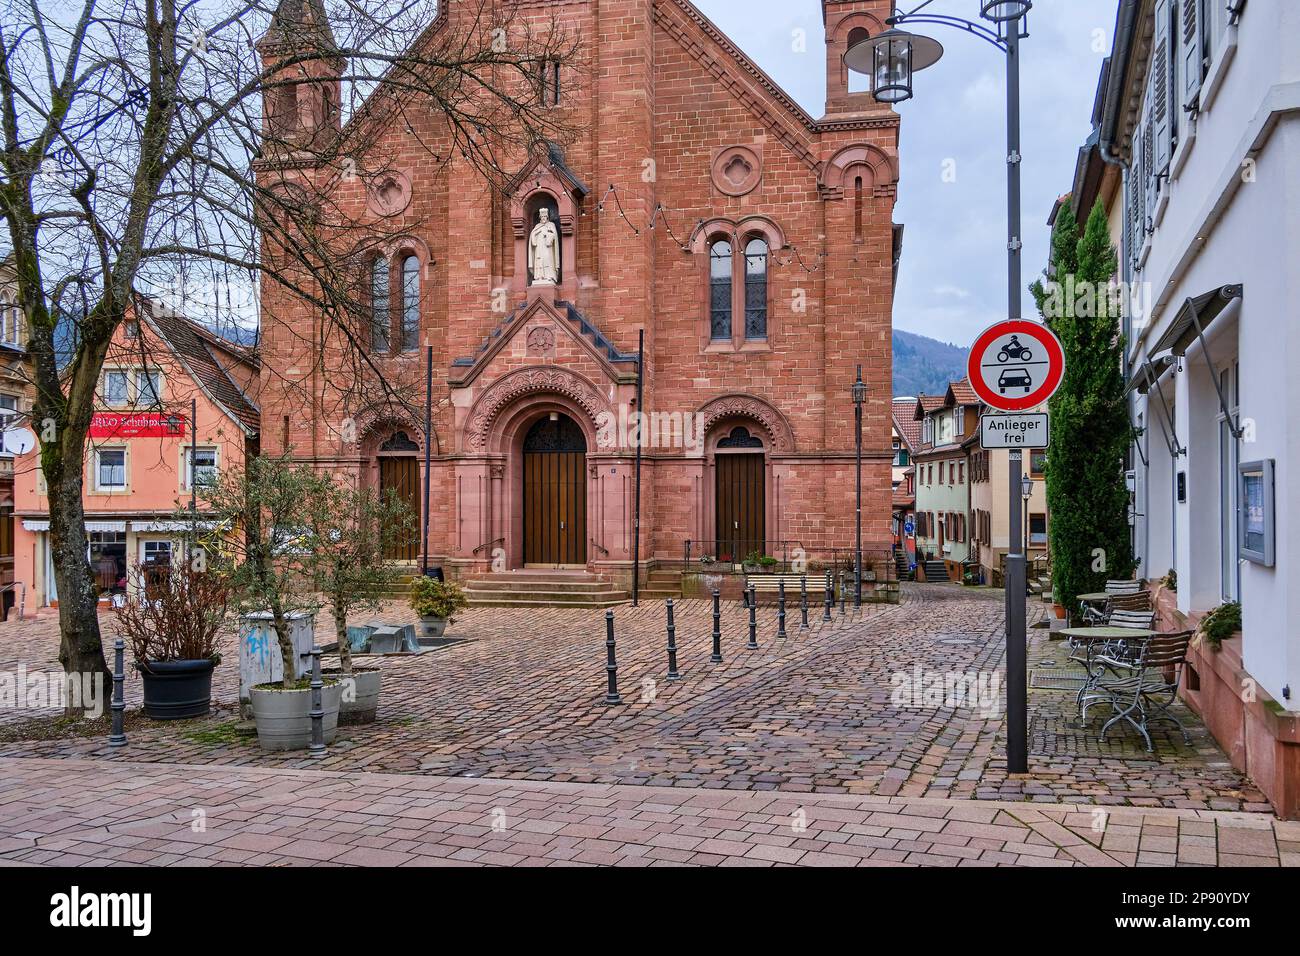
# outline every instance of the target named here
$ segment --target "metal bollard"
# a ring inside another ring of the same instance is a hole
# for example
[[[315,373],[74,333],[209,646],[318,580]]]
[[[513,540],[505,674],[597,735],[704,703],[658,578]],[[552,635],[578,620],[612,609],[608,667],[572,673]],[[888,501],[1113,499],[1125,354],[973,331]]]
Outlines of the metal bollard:
[[[675,635],[674,602],[670,597],[667,601],[667,632],[668,642],[667,646],[669,667],[667,677],[668,681],[675,681],[681,678],[677,665],[677,647]]]
[[[840,596],[839,611],[841,617],[845,616],[846,610],[845,579],[845,573],[841,570],[839,574],[839,592]]]
[[[710,659],[711,663],[722,663],[723,659],[721,651],[721,625],[720,592],[717,588],[712,591],[713,605],[712,653]]]
[[[622,699],[618,691],[617,682],[617,669],[614,630],[614,614],[613,610],[607,610],[605,616],[607,637],[606,641],[607,655],[607,662],[606,667],[608,679],[608,687],[605,702],[608,706],[622,703]]]
[[[828,568],[825,573],[824,598],[824,610],[822,622],[830,622],[832,619],[833,585],[832,573]]]
[[[783,579],[779,581],[778,600],[778,626],[777,641],[785,641],[787,638],[786,627],[786,606],[785,583]]]
[[[756,601],[755,586],[751,583],[748,589],[749,631],[749,638],[746,647],[751,650],[755,650],[759,649],[757,638]]]
[[[808,616],[809,606],[808,601],[807,578],[806,574],[801,575],[800,589],[801,589],[800,601],[801,607],[801,619],[800,630],[807,630],[809,627]]]
[[[125,746],[128,741],[123,728],[125,704],[124,699],[124,640],[118,637],[114,644],[114,660],[113,687],[111,707],[111,733],[109,737],[109,746],[116,747]]]
[[[313,758],[321,758],[326,756],[328,752],[324,742],[323,711],[323,682],[321,670],[321,651],[319,647],[313,647],[310,652],[312,667],[310,686],[311,696],[309,716],[311,720],[311,741],[308,754]]]

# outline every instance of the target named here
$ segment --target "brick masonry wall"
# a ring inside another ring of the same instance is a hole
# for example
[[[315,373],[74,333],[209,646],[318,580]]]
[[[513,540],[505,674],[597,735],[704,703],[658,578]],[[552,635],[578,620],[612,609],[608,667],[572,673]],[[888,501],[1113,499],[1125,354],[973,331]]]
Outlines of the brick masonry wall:
[[[723,395],[751,395],[769,404],[789,427],[793,447],[774,450],[772,436],[750,423],[768,446],[768,534],[816,548],[851,546],[853,531],[853,413],[849,389],[859,362],[869,389],[864,416],[864,547],[886,547],[889,540],[893,177],[876,168],[859,203],[852,189],[826,189],[826,170],[842,149],[870,144],[882,156],[896,153],[898,126],[892,111],[859,96],[836,102],[832,123],[819,123],[784,101],[687,7],[672,0],[559,0],[526,5],[523,12],[538,29],[553,17],[581,40],[581,60],[566,76],[562,109],[588,128],[564,150],[567,164],[591,189],[576,218],[577,262],[562,264],[577,280],[576,304],[618,349],[633,353],[639,328],[647,333],[645,411],[694,412]],[[462,388],[454,360],[472,355],[504,317],[493,309],[493,288],[507,286],[511,306],[525,299],[506,204],[465,161],[447,160],[448,138],[440,118],[415,103],[385,121],[361,167],[398,169],[410,180],[410,205],[386,228],[403,238],[386,246],[392,256],[409,249],[422,259],[420,352],[373,359],[414,412],[387,407],[354,387],[356,364],[334,337],[319,351],[310,309],[267,284],[264,290],[263,448],[275,454],[287,447],[296,457],[374,481],[374,448],[398,426],[418,441],[424,394],[424,344],[432,346],[435,401],[430,551],[468,561],[474,545],[510,528],[501,494],[491,491],[491,462],[466,448],[467,409],[490,384],[522,365],[556,363],[575,370],[617,405],[630,393],[560,334],[553,358],[527,357],[521,332]],[[755,216],[775,224],[789,245],[769,260],[769,340],[751,351],[707,349],[706,254],[680,248],[700,221]],[[711,462],[665,448],[646,455],[643,490],[643,553],[676,556],[684,538],[713,538]],[[588,486],[590,521],[611,554],[592,553],[595,561],[624,562],[632,515],[623,486],[630,472],[615,453]],[[746,145],[761,158],[761,183],[743,197],[724,195],[710,173],[719,149]],[[333,197],[343,212],[365,217],[366,187],[352,180]],[[832,3],[830,14],[870,12],[885,2]],[[596,206],[612,183],[637,232],[623,220],[613,199]],[[645,228],[661,203],[673,231]],[[458,28],[455,3],[444,29]]]

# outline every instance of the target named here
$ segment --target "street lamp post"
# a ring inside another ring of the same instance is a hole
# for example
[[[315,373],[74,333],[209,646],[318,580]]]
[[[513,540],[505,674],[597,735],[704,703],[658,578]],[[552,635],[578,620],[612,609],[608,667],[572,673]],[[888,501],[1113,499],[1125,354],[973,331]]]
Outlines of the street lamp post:
[[[863,381],[861,365],[857,365],[856,379],[852,387],[852,393],[855,410],[856,449],[855,453],[856,475],[855,557],[854,587],[855,591],[855,608],[860,608],[862,604],[862,432],[863,408],[867,387]]]
[[[1029,523],[1029,505],[1033,490],[1033,480],[1027,475],[1022,478],[1022,489],[1024,524],[1024,547],[1023,551],[1028,561],[1030,530]]]
[[[942,55],[942,46],[928,37],[897,29],[902,24],[926,23],[954,27],[984,39],[1005,55],[1007,67],[1007,136],[1008,320],[1022,319],[1020,76],[1020,40],[1028,35],[1024,19],[1032,6],[1032,0],[978,0],[981,18],[995,24],[995,28],[954,16],[919,12],[933,0],[926,0],[909,13],[896,13],[886,20],[892,29],[853,44],[843,57],[848,68],[871,76],[878,100],[897,103],[912,97],[912,73],[934,64]],[[1009,451],[1008,488],[1010,507],[1010,522],[1006,580],[1007,680],[1007,772],[1027,773],[1027,663],[1025,618],[1026,556],[1014,546],[1022,543],[1022,451]]]

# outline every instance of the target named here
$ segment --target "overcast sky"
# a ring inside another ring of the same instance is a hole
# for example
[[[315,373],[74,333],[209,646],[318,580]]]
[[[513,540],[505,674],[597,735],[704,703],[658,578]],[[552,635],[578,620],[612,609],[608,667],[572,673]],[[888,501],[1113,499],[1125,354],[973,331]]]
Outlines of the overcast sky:
[[[985,327],[1006,316],[1005,59],[990,44],[949,27],[916,25],[911,30],[928,33],[943,44],[946,54],[937,65],[915,76],[915,98],[901,105],[901,178],[894,220],[906,225],[893,325],[967,347]],[[1023,177],[1026,286],[1043,269],[1048,249],[1047,217],[1057,196],[1070,189],[1077,152],[1090,131],[1089,119],[1101,62],[1109,51],[1117,0],[1036,0],[1029,19],[1030,37],[1022,43]],[[823,116],[825,99],[824,37],[819,0],[694,0],[699,7],[814,117]],[[978,19],[979,0],[935,0],[926,10]],[[808,53],[793,52],[795,30],[806,30]],[[1025,293],[1025,315],[1035,315],[1032,299]],[[945,163],[955,171],[955,182],[944,181]],[[903,0],[900,10],[914,9],[922,0]]]

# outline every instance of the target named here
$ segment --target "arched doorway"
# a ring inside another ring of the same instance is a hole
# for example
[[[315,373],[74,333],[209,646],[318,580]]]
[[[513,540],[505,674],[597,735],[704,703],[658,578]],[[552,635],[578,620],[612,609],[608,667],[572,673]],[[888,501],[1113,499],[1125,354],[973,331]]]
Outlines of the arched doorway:
[[[586,439],[578,424],[563,413],[551,412],[531,426],[523,442],[524,565],[557,566],[585,566],[587,561]]]
[[[390,491],[409,508],[415,520],[409,533],[390,543],[385,552],[385,559],[393,561],[416,561],[419,556],[419,522],[420,508],[418,451],[420,447],[403,431],[398,431],[380,445],[377,453],[379,469],[379,490],[381,495],[387,495]]]
[[[752,552],[765,553],[766,480],[764,443],[744,426],[735,426],[717,442],[715,450],[715,520],[718,557],[738,562]]]

